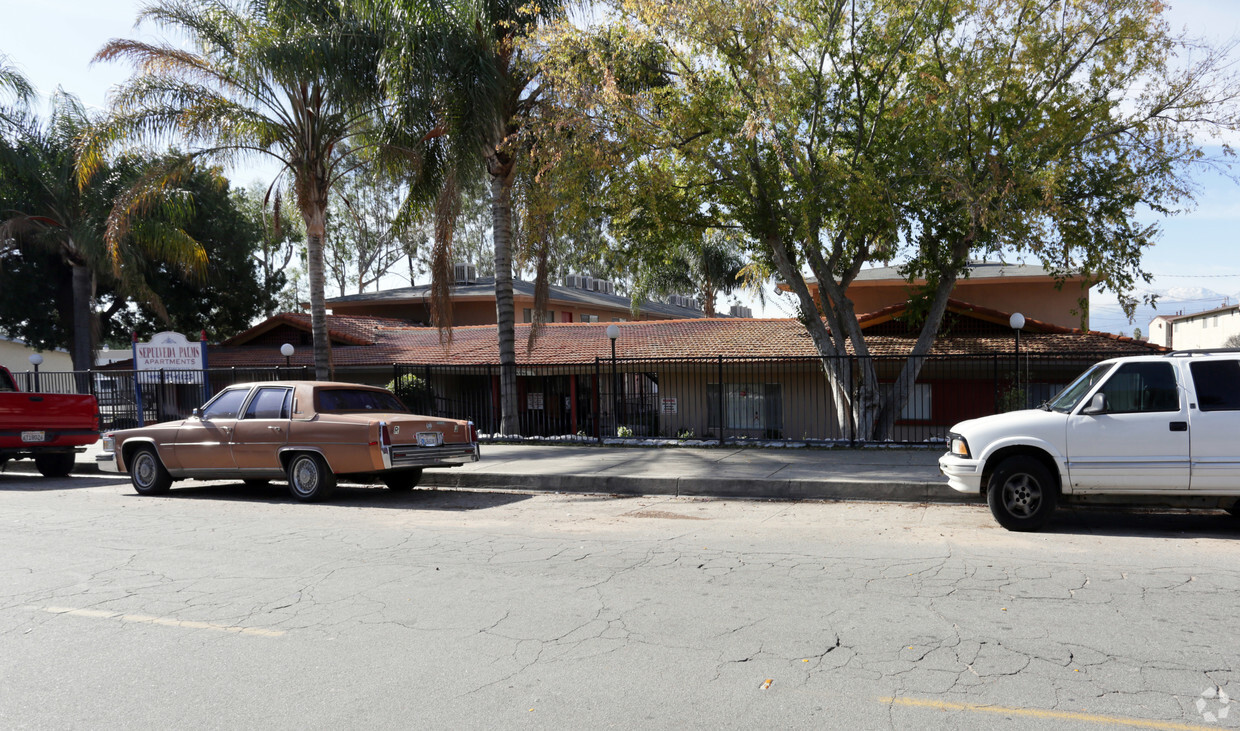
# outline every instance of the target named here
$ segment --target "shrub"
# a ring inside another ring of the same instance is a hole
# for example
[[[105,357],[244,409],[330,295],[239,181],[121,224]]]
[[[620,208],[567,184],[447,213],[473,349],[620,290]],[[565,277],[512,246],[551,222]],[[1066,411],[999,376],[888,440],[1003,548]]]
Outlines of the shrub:
[[[426,380],[416,375],[406,374],[391,382],[387,386],[406,407],[413,413],[427,415],[435,415],[435,396],[432,388]]]

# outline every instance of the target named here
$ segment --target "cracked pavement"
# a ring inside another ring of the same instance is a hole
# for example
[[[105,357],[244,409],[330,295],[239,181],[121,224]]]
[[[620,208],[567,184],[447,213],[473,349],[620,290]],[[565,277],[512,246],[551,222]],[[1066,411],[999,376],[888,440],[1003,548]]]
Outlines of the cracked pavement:
[[[104,476],[49,479],[0,473],[0,724],[6,728],[321,728],[369,726],[426,727],[670,727],[991,728],[1001,717],[1010,728],[1097,727],[1103,718],[1207,726],[1197,703],[1208,689],[1239,695],[1240,638],[1231,630],[1240,575],[1240,522],[1222,513],[1065,512],[1042,534],[1003,532],[982,506],[701,500],[681,498],[431,491],[402,495],[373,487],[346,486],[328,504],[291,503],[281,484],[254,490],[235,483],[179,483],[166,498],[140,498],[123,479]],[[1240,727],[1240,710],[1212,727]]]

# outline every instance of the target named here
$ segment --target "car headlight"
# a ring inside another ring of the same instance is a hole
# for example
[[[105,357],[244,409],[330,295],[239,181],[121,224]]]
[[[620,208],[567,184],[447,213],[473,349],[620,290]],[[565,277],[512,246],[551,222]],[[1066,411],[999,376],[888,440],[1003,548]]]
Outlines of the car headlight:
[[[971,457],[967,442],[964,437],[952,433],[949,437],[950,444],[949,449],[951,454],[962,457],[969,458]]]

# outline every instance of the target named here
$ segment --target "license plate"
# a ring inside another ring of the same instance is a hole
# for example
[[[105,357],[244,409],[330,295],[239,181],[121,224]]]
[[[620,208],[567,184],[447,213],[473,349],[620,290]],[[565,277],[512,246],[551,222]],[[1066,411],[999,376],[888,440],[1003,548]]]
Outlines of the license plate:
[[[417,434],[417,442],[419,447],[436,447],[441,445],[442,441],[442,434],[435,432],[423,432]]]
[[[21,434],[21,441],[24,443],[30,443],[46,441],[46,435],[45,431],[23,431]]]

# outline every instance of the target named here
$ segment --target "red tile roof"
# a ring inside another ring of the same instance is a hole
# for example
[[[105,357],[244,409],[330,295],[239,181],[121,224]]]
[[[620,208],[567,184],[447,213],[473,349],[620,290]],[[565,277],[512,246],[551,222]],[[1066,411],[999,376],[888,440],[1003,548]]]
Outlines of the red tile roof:
[[[328,334],[332,341],[354,345],[373,345],[376,341],[375,332],[381,327],[402,327],[411,325],[409,321],[396,318],[352,315],[327,315]],[[311,332],[311,314],[305,313],[286,312],[278,314],[247,330],[224,341],[221,345],[230,346],[244,345],[264,333],[282,324],[286,324],[306,332]]]
[[[584,364],[611,358],[611,342],[605,333],[609,325],[617,325],[616,356],[622,358],[648,359],[741,358],[818,358],[818,353],[802,322],[794,319],[704,319],[658,320],[611,323],[553,323],[544,325],[532,351],[526,351],[530,324],[516,325],[516,357],[519,365]],[[407,326],[403,321],[376,317],[328,316],[332,338],[357,344],[333,346],[332,361],[338,367],[381,366],[395,363],[423,365],[483,365],[499,363],[496,325],[455,327],[449,342],[435,328]],[[1026,353],[1148,354],[1167,350],[1159,346],[1107,333],[1072,329],[1030,319],[1021,334],[1020,347]],[[939,336],[930,352],[934,355],[1008,355],[1014,351],[1014,338],[1007,327],[1008,313],[952,300],[948,310],[965,318],[1003,325],[989,334]],[[285,364],[278,347],[237,345],[281,322],[309,328],[309,316],[285,312],[209,350],[210,367],[267,367]],[[872,356],[905,356],[911,351],[916,336],[870,333],[867,338]],[[863,329],[889,322],[905,308],[899,304],[860,317]],[[313,354],[309,348],[299,348],[291,360],[292,366],[312,366]]]

